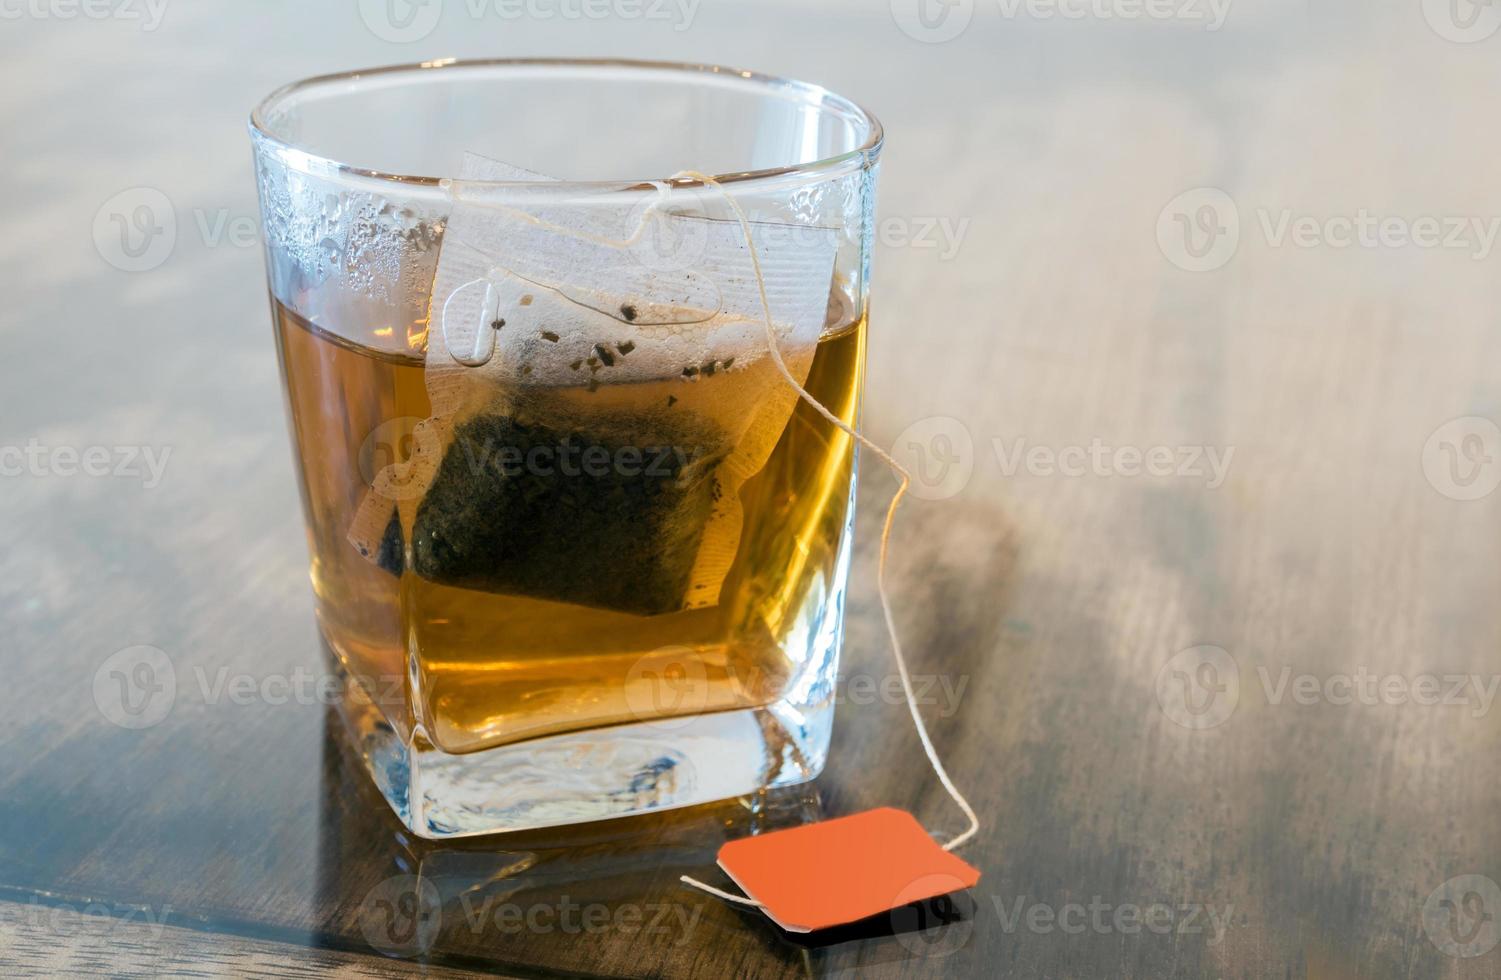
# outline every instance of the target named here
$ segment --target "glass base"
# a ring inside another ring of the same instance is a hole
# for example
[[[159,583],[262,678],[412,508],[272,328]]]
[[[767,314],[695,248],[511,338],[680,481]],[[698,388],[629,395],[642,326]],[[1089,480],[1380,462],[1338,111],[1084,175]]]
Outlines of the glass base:
[[[819,703],[794,705],[786,699],[763,708],[728,711],[551,736],[462,755],[446,753],[432,745],[420,731],[405,742],[369,699],[342,699],[338,709],[355,750],[398,817],[415,835],[432,840],[570,824],[688,806],[806,782],[816,777],[825,765],[833,717],[832,690]],[[330,658],[345,691],[353,682],[335,656]],[[837,636],[828,658],[837,657]]]
[[[420,838],[443,839],[572,824],[695,805],[808,782],[821,774],[831,738],[855,508],[855,486],[853,480],[832,576],[809,593],[787,631],[782,648],[795,666],[783,698],[767,706],[632,723],[539,738],[460,755],[444,752],[429,742],[420,724],[408,739],[393,727],[372,697],[344,697],[336,704],[352,746],[384,797],[407,828]],[[328,659],[346,693],[360,687],[326,641]]]

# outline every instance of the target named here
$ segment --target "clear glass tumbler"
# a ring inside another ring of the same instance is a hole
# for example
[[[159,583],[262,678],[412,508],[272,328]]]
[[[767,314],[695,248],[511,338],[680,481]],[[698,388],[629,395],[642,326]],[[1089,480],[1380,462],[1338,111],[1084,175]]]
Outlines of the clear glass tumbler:
[[[811,780],[824,767],[830,735],[855,496],[855,444],[798,394],[795,382],[847,424],[856,422],[862,377],[879,124],[857,105],[812,85],[715,67],[615,61],[436,62],[309,79],[273,93],[251,115],[275,330],[304,505],[318,618],[343,693],[337,709],[380,790],[413,833],[432,838],[555,825],[683,806]]]

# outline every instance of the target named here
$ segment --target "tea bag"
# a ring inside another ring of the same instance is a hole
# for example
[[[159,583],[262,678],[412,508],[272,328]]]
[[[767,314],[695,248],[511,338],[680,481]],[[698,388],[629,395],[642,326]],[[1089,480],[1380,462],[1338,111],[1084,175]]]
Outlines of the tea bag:
[[[836,229],[752,223],[749,241],[737,220],[708,217],[701,205],[684,214],[685,191],[662,186],[631,210],[617,201],[642,201],[641,193],[595,192],[558,206],[555,196],[489,188],[485,181],[546,181],[540,176],[470,154],[456,183],[433,289],[425,370],[432,416],[416,427],[412,457],[386,480],[409,536],[413,572],[436,583],[649,615],[714,605],[739,544],[744,519],[738,491],[766,462],[798,399],[768,355],[767,330],[750,249],[754,247],[770,300],[778,351],[799,383],[805,380],[826,318],[837,239]],[[373,555],[387,536],[392,507],[368,499],[350,532],[350,540]]]

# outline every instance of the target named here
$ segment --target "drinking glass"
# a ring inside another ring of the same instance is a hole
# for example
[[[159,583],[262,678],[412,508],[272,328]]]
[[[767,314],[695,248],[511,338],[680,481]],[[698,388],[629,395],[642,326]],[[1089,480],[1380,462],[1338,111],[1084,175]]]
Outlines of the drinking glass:
[[[316,613],[340,694],[334,701],[354,748],[401,821],[422,838],[448,837],[586,821],[705,802],[814,779],[827,760],[854,510],[856,445],[809,402],[855,424],[863,370],[874,189],[883,134],[869,112],[814,85],[719,67],[620,61],[498,60],[434,62],[313,78],[275,91],[250,116],[274,325],[307,530]]]

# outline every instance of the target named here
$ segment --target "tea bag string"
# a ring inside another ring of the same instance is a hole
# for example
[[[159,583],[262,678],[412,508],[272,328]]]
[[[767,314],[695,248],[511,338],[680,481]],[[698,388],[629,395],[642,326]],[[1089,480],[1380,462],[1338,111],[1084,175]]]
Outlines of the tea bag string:
[[[802,399],[824,418],[872,452],[899,476],[899,485],[887,508],[880,540],[878,564],[878,591],[893,655],[901,680],[907,706],[926,755],[941,783],[969,821],[968,829],[942,846],[944,851],[952,851],[971,840],[979,830],[979,820],[972,807],[952,781],[940,759],[921,716],[895,624],[886,584],[886,570],[889,542],[897,510],[910,485],[910,474],[885,450],[837,416],[804,388],[790,372],[778,348],[766,287],[747,216],[735,198],[712,176],[693,171],[681,171],[674,177],[694,179],[714,188],[734,212],[742,231],[756,277],[770,356],[784,379]],[[728,901],[761,908],[761,903],[747,897],[734,895],[685,875],[680,881]]]

